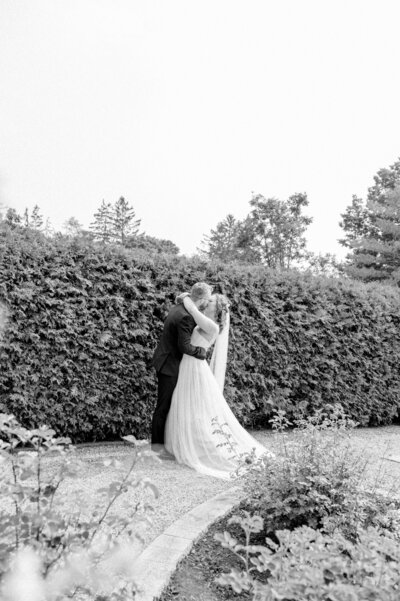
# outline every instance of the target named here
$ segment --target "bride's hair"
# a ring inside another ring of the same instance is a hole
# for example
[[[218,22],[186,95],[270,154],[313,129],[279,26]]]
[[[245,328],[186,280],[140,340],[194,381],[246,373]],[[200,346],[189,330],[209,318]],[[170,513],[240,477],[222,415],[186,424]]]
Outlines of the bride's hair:
[[[224,327],[226,323],[227,316],[229,309],[229,302],[226,296],[222,294],[215,294],[216,298],[215,321],[219,325],[220,333]]]

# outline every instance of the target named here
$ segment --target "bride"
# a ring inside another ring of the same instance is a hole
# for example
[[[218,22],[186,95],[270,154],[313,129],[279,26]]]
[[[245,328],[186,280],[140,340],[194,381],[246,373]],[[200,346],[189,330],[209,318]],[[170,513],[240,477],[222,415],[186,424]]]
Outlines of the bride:
[[[229,407],[223,395],[223,390],[227,358],[230,315],[228,300],[223,294],[213,294],[203,314],[199,311],[188,295],[181,295],[178,299],[192,316],[197,324],[192,334],[191,345],[208,348],[216,341],[210,365],[184,354],[180,364],[178,381],[174,391],[165,429],[165,448],[180,463],[186,464],[202,474],[228,479],[238,465],[238,456],[252,453],[257,457],[269,452],[248,433],[239,423]]]

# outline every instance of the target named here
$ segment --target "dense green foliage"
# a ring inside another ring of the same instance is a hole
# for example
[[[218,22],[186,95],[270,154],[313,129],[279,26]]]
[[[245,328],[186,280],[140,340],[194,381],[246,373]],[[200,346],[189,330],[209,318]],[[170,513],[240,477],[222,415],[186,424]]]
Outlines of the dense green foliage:
[[[339,401],[352,417],[363,424],[389,423],[398,413],[400,401],[400,299],[397,290],[390,287],[377,287],[291,272],[271,272],[262,267],[232,267],[176,257],[156,256],[146,258],[133,249],[73,239],[47,239],[37,232],[4,227],[0,232],[0,297],[9,309],[8,324],[0,352],[0,411],[14,414],[26,427],[45,422],[61,434],[68,434],[74,441],[111,439],[129,433],[147,437],[156,395],[156,378],[151,366],[151,358],[162,329],[163,320],[177,293],[189,289],[194,282],[204,279],[229,296],[232,304],[230,351],[225,394],[240,422],[256,427],[265,426],[276,409],[285,409],[289,418]]]
[[[137,253],[140,249],[145,255],[154,254],[158,254],[179,255],[179,249],[172,241],[165,239],[161,239],[142,233],[128,239],[125,244],[126,248],[135,249]]]

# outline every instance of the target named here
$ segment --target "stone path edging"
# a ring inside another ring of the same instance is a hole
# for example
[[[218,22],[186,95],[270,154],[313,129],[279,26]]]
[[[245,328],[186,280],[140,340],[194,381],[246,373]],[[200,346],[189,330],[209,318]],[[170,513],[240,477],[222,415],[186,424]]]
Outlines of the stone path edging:
[[[135,597],[135,601],[152,601],[160,596],[163,590],[167,585],[180,559],[187,555],[195,542],[208,528],[213,522],[227,514],[241,500],[242,492],[241,487],[233,487],[219,494],[194,508],[167,528],[162,534],[152,541],[138,557],[133,566],[132,578],[139,590]]]
[[[384,459],[388,461],[392,461],[398,463],[400,463],[400,455],[392,455],[388,456],[385,456],[381,458]]]

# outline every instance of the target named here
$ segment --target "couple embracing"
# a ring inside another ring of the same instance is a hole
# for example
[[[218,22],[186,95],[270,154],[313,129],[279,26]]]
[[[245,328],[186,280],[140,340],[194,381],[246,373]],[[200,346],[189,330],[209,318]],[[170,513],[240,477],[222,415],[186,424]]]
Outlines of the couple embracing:
[[[227,360],[230,317],[228,300],[223,294],[212,294],[212,289],[207,283],[196,283],[189,294],[181,294],[167,316],[161,338],[152,360],[158,376],[158,399],[152,422],[152,448],[160,457],[173,458],[203,474],[227,479],[237,467],[238,455],[254,453],[258,457],[269,452],[242,428],[229,407],[223,395],[223,390]],[[207,350],[214,344],[210,366],[206,360]]]

